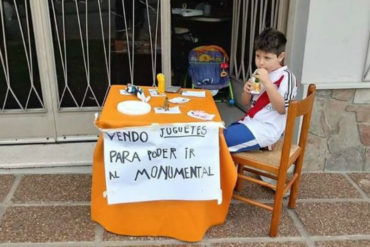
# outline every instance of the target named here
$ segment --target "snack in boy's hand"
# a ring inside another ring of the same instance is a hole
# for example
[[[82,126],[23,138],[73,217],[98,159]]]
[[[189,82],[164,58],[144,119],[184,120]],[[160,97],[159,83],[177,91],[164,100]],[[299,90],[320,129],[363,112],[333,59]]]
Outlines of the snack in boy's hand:
[[[252,74],[251,81],[253,82],[252,85],[252,89],[251,94],[260,94],[260,93],[262,89],[262,85],[259,81],[259,79],[255,77],[256,71]]]

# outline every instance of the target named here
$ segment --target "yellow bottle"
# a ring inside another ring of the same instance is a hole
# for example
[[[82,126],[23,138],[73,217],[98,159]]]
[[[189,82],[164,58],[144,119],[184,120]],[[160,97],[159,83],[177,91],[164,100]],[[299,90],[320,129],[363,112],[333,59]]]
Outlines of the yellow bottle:
[[[159,73],[158,75],[157,73],[158,87],[158,93],[162,94],[163,93],[165,92],[165,75],[161,73]]]

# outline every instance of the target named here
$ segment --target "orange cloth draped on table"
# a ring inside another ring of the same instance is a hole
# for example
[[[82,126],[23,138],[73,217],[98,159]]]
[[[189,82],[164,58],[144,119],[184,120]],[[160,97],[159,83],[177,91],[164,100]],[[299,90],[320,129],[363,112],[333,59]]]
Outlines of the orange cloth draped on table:
[[[156,201],[108,205],[106,198],[102,196],[106,189],[104,163],[103,139],[101,135],[95,149],[93,160],[93,168],[91,202],[91,218],[102,225],[106,230],[117,234],[137,236],[166,236],[185,241],[200,241],[209,227],[225,222],[237,175],[235,166],[232,160],[221,130],[219,140],[220,144],[220,170],[222,194],[222,204],[218,205],[216,200],[206,201],[182,201],[178,200]],[[207,90],[205,98],[191,97],[191,101],[180,105],[181,114],[155,114],[153,108],[163,105],[164,97],[152,97],[149,103],[153,107],[150,113],[143,115],[135,116],[122,114],[117,111],[117,104],[124,100],[133,100],[137,97],[133,95],[121,95],[118,90],[126,88],[123,86],[112,86],[100,117],[95,123],[101,129],[120,128],[131,126],[145,126],[153,123],[202,122],[186,115],[189,110],[202,110],[216,115],[213,121],[221,121],[219,113],[211,95]],[[179,94],[168,94],[169,99],[179,96]],[[148,88],[143,86],[146,95],[149,95]],[[216,155],[214,152],[209,155]]]

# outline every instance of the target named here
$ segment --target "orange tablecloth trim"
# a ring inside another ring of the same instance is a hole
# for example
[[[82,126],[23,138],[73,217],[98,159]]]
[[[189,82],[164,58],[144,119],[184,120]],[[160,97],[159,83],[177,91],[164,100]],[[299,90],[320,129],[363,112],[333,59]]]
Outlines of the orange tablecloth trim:
[[[108,205],[106,198],[103,197],[103,193],[106,189],[104,170],[104,162],[103,139],[101,135],[95,149],[93,160],[92,193],[91,191],[91,218],[103,226],[106,230],[117,234],[137,236],[165,236],[174,238],[185,241],[200,241],[209,227],[223,223],[226,218],[234,187],[236,180],[236,169],[226,145],[222,132],[220,130],[220,162],[221,184],[223,198],[222,205],[217,205],[217,200],[207,201],[157,201]],[[116,111],[116,106],[119,102],[130,98],[134,99],[136,96],[123,96],[118,93],[124,86],[112,86],[100,118],[96,122],[97,126],[101,128],[120,128],[130,126],[137,126],[148,125],[152,123],[191,122],[199,121],[186,115],[188,110],[203,110],[207,112],[216,114],[215,121],[221,121],[217,108],[209,91],[206,98],[192,98],[190,102],[180,106],[182,112],[181,117],[177,114],[172,115],[154,114],[152,109],[151,113],[140,116],[130,116],[122,114]],[[163,102],[164,97],[152,98],[151,103],[152,106],[160,106]],[[170,94],[169,98],[175,97],[180,95],[174,94]]]

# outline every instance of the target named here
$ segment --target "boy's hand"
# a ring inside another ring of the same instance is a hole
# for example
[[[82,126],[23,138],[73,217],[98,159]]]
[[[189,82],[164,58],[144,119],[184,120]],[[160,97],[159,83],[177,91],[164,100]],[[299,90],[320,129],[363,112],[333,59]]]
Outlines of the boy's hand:
[[[252,83],[253,83],[250,78],[244,85],[243,90],[243,92],[250,94],[251,94],[251,92],[253,88],[252,87]]]
[[[267,84],[270,80],[269,74],[267,70],[263,68],[258,68],[260,69],[257,69],[255,73],[255,77],[259,79],[262,84],[265,85],[266,82]]]

